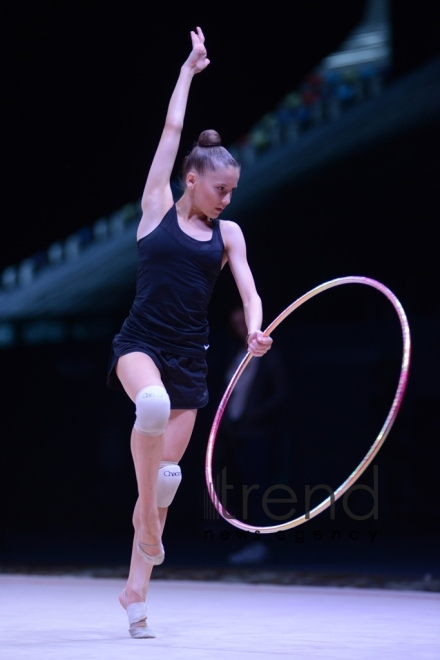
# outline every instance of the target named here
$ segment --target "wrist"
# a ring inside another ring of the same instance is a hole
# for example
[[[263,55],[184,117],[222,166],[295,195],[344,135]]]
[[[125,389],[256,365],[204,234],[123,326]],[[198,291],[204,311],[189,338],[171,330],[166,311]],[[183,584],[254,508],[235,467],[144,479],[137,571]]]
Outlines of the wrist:
[[[181,72],[186,75],[190,75],[192,77],[195,75],[196,71],[194,67],[187,61],[182,64],[181,68]]]

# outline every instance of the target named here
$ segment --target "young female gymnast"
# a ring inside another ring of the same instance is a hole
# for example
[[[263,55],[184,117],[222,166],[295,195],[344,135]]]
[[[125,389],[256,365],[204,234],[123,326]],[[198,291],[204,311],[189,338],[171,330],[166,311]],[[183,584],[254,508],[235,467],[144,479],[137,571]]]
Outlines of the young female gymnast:
[[[128,614],[131,636],[137,638],[155,637],[146,621],[146,594],[153,566],[163,563],[165,553],[161,540],[168,508],[180,483],[181,473],[178,464],[188,445],[196,418],[197,410],[208,403],[206,355],[209,342],[208,305],[215,282],[223,266],[228,262],[243,303],[248,333],[247,342],[250,353],[259,358],[271,348],[272,340],[261,332],[262,306],[247,259],[243,233],[235,222],[217,219],[230,202],[240,176],[240,166],[221,143],[219,134],[212,130],[202,132],[196,145],[183,162],[183,194],[174,202],[170,181],[180,141],[189,90],[194,75],[204,70],[209,64],[202,31],[198,26],[191,34],[192,50],[182,67],[170,100],[162,134],[148,174],[142,199],[142,216],[137,230],[138,266],[136,294],[130,313],[113,341],[108,378],[108,387],[124,390],[135,405],[136,420],[130,438],[138,490],[138,497],[133,514],[134,536],[129,574],[126,586],[118,598]]]

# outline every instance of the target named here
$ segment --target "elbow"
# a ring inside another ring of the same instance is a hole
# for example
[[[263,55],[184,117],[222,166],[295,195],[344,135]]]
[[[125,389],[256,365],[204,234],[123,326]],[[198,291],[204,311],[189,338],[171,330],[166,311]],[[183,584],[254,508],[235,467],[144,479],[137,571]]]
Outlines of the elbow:
[[[169,115],[166,119],[164,129],[165,132],[169,132],[171,134],[180,134],[183,129],[183,119],[179,117],[179,118]]]
[[[243,301],[243,304],[244,308],[250,310],[256,307],[262,307],[262,300],[258,293],[255,291],[254,293],[250,295],[247,299]]]

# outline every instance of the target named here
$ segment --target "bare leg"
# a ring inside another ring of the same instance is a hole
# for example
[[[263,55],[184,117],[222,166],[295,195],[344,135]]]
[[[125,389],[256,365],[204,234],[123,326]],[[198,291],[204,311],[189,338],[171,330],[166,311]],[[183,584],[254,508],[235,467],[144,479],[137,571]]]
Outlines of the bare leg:
[[[141,435],[133,427],[131,439],[132,453],[136,475],[138,489],[137,512],[137,542],[147,544],[149,554],[154,555],[161,552],[160,544],[163,526],[160,522],[157,503],[157,477],[163,453],[164,441],[164,435],[153,438]]]
[[[148,587],[153,567],[142,558],[137,551],[137,542],[141,525],[141,519],[139,513],[139,498],[136,503],[133,516],[134,536],[129,574],[125,591],[127,603],[145,601]],[[189,442],[196,418],[196,410],[172,410],[165,434],[163,460],[179,462],[183,455]],[[162,532],[165,524],[168,508],[157,508],[158,514]],[[156,473],[156,488],[157,486],[157,471]]]
[[[160,545],[162,530],[162,526],[159,519],[157,503],[157,475],[164,448],[164,434],[156,437],[150,437],[140,434],[133,428],[131,436],[131,447],[139,493],[137,512],[139,523],[137,530],[137,541],[150,545],[149,554],[154,555],[161,553]],[[148,385],[162,385],[159,371],[150,357],[142,353],[132,353],[119,358],[117,366],[117,373],[129,397],[134,401],[139,390]]]
[[[161,460],[180,461],[189,442],[196,418],[196,410],[172,410],[164,435],[154,438],[146,437],[132,430],[131,445],[139,493],[133,515],[134,535],[129,575],[126,588],[119,597],[122,606],[126,607],[133,603],[145,601],[153,566],[147,563],[138,552],[137,541],[151,545],[157,544],[157,548],[151,547],[152,556],[160,551],[159,543],[164,529],[167,512],[167,508],[157,508],[157,476]],[[132,353],[119,359],[117,369],[118,375],[129,397],[134,401],[138,390],[148,385],[162,385],[159,373],[151,358],[141,353]],[[139,625],[146,625],[144,619]]]
[[[139,508],[139,500],[137,500],[134,510],[133,517],[134,532],[132,549],[129,575],[125,591],[127,603],[146,601],[147,588],[153,568],[153,566],[145,561],[140,555],[137,549],[138,535],[140,525]],[[168,509],[164,508],[158,508],[162,532],[164,527]],[[120,596],[121,605],[122,601]]]

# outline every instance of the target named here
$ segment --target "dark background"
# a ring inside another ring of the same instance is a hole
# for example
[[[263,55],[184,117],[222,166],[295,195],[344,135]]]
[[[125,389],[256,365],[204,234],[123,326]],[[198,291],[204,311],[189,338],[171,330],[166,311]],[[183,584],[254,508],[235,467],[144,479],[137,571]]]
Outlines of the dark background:
[[[3,233],[0,268],[12,265],[140,196],[179,67],[190,49],[189,30],[200,24],[205,33],[210,67],[193,82],[181,150],[183,155],[203,128],[215,127],[226,145],[235,141],[341,43],[361,18],[366,2],[312,0],[307,2],[271,3],[270,10],[246,13],[233,2],[215,6],[197,2],[180,10],[125,3],[4,2],[1,7],[3,74],[3,120],[1,125]],[[286,566],[355,566],[356,570],[416,571],[423,574],[438,571],[438,484],[439,390],[436,374],[439,315],[435,219],[437,212],[439,124],[437,120],[307,177],[269,199],[263,211],[244,218],[250,259],[269,321],[297,297],[324,280],[358,273],[385,282],[404,304],[413,334],[413,362],[407,394],[389,438],[377,458],[380,507],[379,520],[352,521],[338,504],[335,522],[326,513],[301,528],[305,541],[292,533],[284,546],[272,538],[274,559]],[[124,564],[128,561],[135,482],[127,443],[133,412],[128,401],[103,387],[109,339],[45,347],[21,346],[2,351],[2,519],[0,560],[4,563],[68,563]],[[399,326],[387,303],[374,290],[344,291],[342,287],[285,322],[276,333],[295,381],[296,395],[292,411],[292,446],[287,454],[296,480],[298,464],[304,483],[340,483],[360,461],[380,429],[392,399],[399,370]],[[224,381],[220,378],[229,337],[224,318],[235,297],[227,273],[213,299],[212,318],[211,403],[200,415],[191,447],[182,463],[185,477],[170,516],[168,554],[170,563],[223,563],[227,552],[240,545],[231,526],[204,519],[203,471],[206,442]],[[405,3],[391,2],[393,46],[392,78],[399,79],[438,56],[439,43],[432,2]],[[359,513],[371,510],[367,492],[354,503]],[[373,465],[359,481],[373,487]],[[115,328],[128,310],[128,306],[116,313]],[[343,535],[339,544],[329,540],[336,529]],[[213,530],[214,542],[209,544],[203,535]],[[313,531],[324,536],[322,543],[313,539]],[[221,541],[221,529],[230,535]]]
[[[235,3],[224,2],[220,11],[197,2],[178,12],[134,2],[3,2],[1,6],[3,74],[2,78],[3,118],[1,127],[2,155],[4,159],[2,205],[8,228],[7,250],[2,246],[0,268],[16,262],[81,227],[140,197],[147,170],[161,129],[168,100],[180,66],[190,47],[189,31],[200,23],[205,32],[211,65],[204,75],[196,79],[191,94],[182,145],[183,154],[204,127],[216,127],[226,145],[235,141],[297,85],[308,72],[337,47],[361,18],[366,1],[317,0],[272,4],[268,17],[266,10],[237,11]],[[410,70],[438,52],[438,41],[430,3],[393,3],[392,7],[394,40],[394,74]]]

